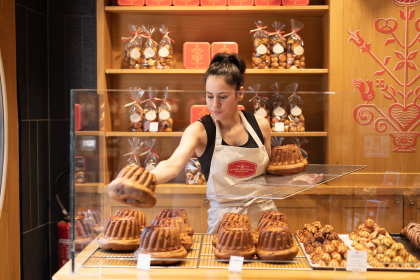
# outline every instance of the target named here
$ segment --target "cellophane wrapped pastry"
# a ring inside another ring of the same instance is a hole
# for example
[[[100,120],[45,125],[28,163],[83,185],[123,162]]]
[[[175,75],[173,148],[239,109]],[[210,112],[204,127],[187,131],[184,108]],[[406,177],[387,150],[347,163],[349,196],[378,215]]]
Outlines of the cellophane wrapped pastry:
[[[285,25],[278,21],[275,21],[272,26],[273,26],[275,32],[273,34],[270,40],[270,47],[271,53],[270,58],[271,56],[271,62],[270,69],[286,69],[286,51],[285,53],[286,47],[286,38],[281,34],[285,32],[281,30],[287,25]]]
[[[160,32],[163,36],[158,46],[158,54],[157,69],[169,69],[172,67],[173,59],[173,48],[172,43],[174,43],[174,40],[169,37],[169,32],[168,28],[164,25],[162,25],[162,26],[159,30]]]
[[[269,69],[271,60],[270,57],[271,53],[270,48],[268,32],[264,30],[267,26],[263,26],[262,20],[257,22],[255,22],[257,29],[251,30],[251,33],[253,33],[253,47],[252,64],[254,69]]]
[[[129,157],[127,161],[127,165],[134,164],[141,167],[141,164],[138,156],[139,150],[142,145],[142,144],[139,138],[134,137],[130,139],[128,139],[130,146],[130,152],[125,155],[129,155]]]
[[[173,124],[172,111],[172,107],[168,99],[170,95],[169,88],[170,87],[166,87],[162,95],[162,100],[158,108],[158,115],[159,127],[158,131],[161,132],[172,132]]]
[[[285,86],[285,90],[289,92],[293,92],[291,96],[290,96],[288,100],[289,104],[289,113],[288,118],[285,122],[285,127],[288,126],[288,132],[305,132],[305,119],[303,113],[302,107],[304,103],[299,95],[296,94],[298,85],[297,83],[292,83]]]
[[[271,139],[272,149],[276,147],[277,147],[281,146],[284,140],[284,137],[272,137]]]
[[[141,69],[141,65],[142,45],[143,40],[140,34],[142,30],[142,28],[135,25],[129,24],[129,38],[123,38],[122,42],[126,42],[126,45],[122,62],[122,69]]]
[[[157,89],[153,87],[149,87],[147,91],[147,99],[141,102],[145,104],[143,108],[144,115],[143,128],[145,132],[158,132],[158,109],[155,103],[158,90]]]
[[[157,60],[158,54],[158,43],[152,38],[153,32],[154,34],[155,29],[152,25],[152,27],[148,27],[142,26],[143,30],[143,35],[146,39],[143,45],[142,54],[143,54],[142,59],[142,69],[156,69]]]
[[[147,140],[142,143],[144,147],[146,150],[146,152],[142,154],[142,155],[146,154],[146,158],[144,162],[146,170],[151,171],[155,169],[158,163],[158,156],[155,151],[156,149],[157,148],[153,148],[156,142],[156,139],[152,138],[152,139]]]
[[[270,100],[271,116],[271,130],[274,132],[282,132],[286,131],[284,122],[287,120],[288,111],[287,102],[286,98],[280,93],[278,83],[274,83],[271,87],[275,92],[272,99]]]
[[[291,19],[291,23],[292,31],[287,39],[286,60],[287,63],[286,68],[289,69],[305,69],[306,67],[304,50],[303,46],[304,44],[302,39],[298,33],[305,25],[297,20]]]
[[[269,110],[267,106],[267,97],[261,95],[260,92],[260,84],[256,84],[253,86],[249,86],[249,89],[254,96],[249,100],[251,103],[253,107],[253,113],[262,117],[266,118],[269,123],[270,121],[270,114]]]
[[[204,174],[202,173],[201,166],[197,158],[191,158],[187,164],[185,169],[186,179],[186,184],[191,185],[204,185],[206,184],[206,180]]]
[[[128,91],[130,95],[132,102],[128,103],[126,106],[128,105],[130,109],[129,110],[129,126],[130,126],[129,130],[133,132],[143,132],[143,128],[142,127],[144,119],[144,114],[141,102],[141,99],[145,91],[141,89],[136,87],[132,88],[130,87]]]

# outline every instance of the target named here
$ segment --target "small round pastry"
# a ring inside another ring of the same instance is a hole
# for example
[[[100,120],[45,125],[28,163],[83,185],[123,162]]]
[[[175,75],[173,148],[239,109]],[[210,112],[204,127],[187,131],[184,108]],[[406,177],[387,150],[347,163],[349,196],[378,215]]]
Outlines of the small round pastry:
[[[396,243],[390,244],[392,245],[388,248],[396,251],[398,251],[404,249],[404,248],[403,244],[395,242]]]
[[[313,252],[309,254],[309,258],[312,260],[315,255],[319,255],[315,252]]]
[[[373,267],[378,268],[385,268],[386,266],[387,265],[378,262],[377,263],[373,263],[369,264]]]
[[[315,248],[313,246],[309,245],[305,247],[305,252],[308,254],[310,254],[314,252],[315,250]]]
[[[326,265],[329,267],[340,267],[340,263],[336,260],[332,260]]]
[[[370,236],[370,232],[366,230],[361,230],[363,231],[359,231],[359,236],[364,238],[368,238]]]
[[[340,244],[336,249],[338,253],[343,254],[347,252],[347,245],[346,247],[345,243],[340,243]]]
[[[401,268],[413,268],[413,265],[412,265],[408,263],[403,263],[402,265],[401,263]]]
[[[157,214],[156,219],[163,218],[167,218],[174,217],[178,216],[182,218],[184,222],[184,226],[186,231],[187,231],[188,235],[192,237],[194,234],[194,230],[190,224],[187,213],[184,209],[161,209]]]
[[[406,257],[407,264],[408,263],[417,263],[419,262],[414,256],[410,255]]]
[[[364,221],[364,226],[367,228],[373,228],[373,227],[375,223],[372,219],[369,218]]]
[[[365,244],[365,247],[370,250],[375,250],[376,248],[376,246],[371,242],[369,242]]]
[[[241,256],[245,259],[251,259],[255,256],[256,250],[252,240],[252,235],[249,229],[245,225],[234,227],[227,225],[218,231],[218,238],[216,246],[214,250],[214,254],[217,259],[230,259],[230,256]]]
[[[298,252],[298,246],[294,245],[292,236],[286,224],[281,225],[275,225],[269,226],[261,230],[258,244],[257,249],[257,255],[259,259],[264,260],[293,260],[296,256]]]
[[[329,229],[333,230],[333,227],[330,225],[328,224],[323,227],[325,228],[331,228]]]
[[[314,235],[315,241],[322,243],[323,243],[325,239],[322,233],[323,232],[319,232]]]
[[[320,257],[323,261],[327,262],[331,261],[331,257],[329,253],[324,252]]]
[[[331,254],[331,258],[339,262],[343,261],[342,260],[341,254],[340,254],[337,252],[332,252]]]
[[[385,245],[381,245],[376,248],[378,254],[382,254],[388,249]]]
[[[397,255],[403,257],[403,258],[407,258],[410,254],[409,253],[406,249],[401,249],[403,250],[399,250],[397,253]]]
[[[331,245],[337,250],[340,245],[341,243],[342,245],[342,242],[338,240],[333,240],[332,242],[331,240]]]
[[[370,254],[368,254],[367,261],[368,263],[372,263],[374,259],[375,260],[376,260],[375,257]]]
[[[401,266],[398,264],[392,263],[388,265],[387,266],[387,267],[392,268],[398,268]]]
[[[406,261],[403,257],[399,256],[397,256],[391,260],[393,261],[391,262],[398,263],[405,263]]]
[[[178,217],[165,218],[157,219],[153,219],[151,223],[151,226],[156,227],[164,227],[169,226],[173,227],[178,231],[180,239],[181,245],[187,250],[191,249],[193,245],[192,237],[188,235],[188,234],[185,228],[183,219],[181,217],[177,216]]]
[[[138,257],[138,254],[150,254],[152,258],[162,258],[179,259],[183,259],[187,256],[187,252],[185,248],[181,245],[179,234],[176,229],[172,226],[158,227],[149,226],[144,229],[141,235],[140,245],[138,249],[134,252],[134,257]],[[150,262],[153,265],[163,265],[176,263],[182,260],[169,261],[165,260],[154,260]]]
[[[111,198],[117,201],[134,207],[147,208],[153,207],[156,203],[155,189],[156,187],[156,176],[143,168],[133,164],[130,164],[123,168],[118,175],[116,179],[111,182],[108,186],[108,193]]]
[[[312,223],[312,226],[314,226],[319,230],[321,230],[323,228],[321,222],[320,221],[316,221]]]
[[[340,267],[346,267],[347,265],[347,264],[346,260],[342,260],[340,263]]]
[[[315,261],[312,263],[320,266],[327,266],[327,265],[324,261],[320,260],[316,260],[318,261]]]
[[[137,219],[132,217],[109,217],[105,223],[103,232],[102,236],[99,237],[97,241],[100,248],[105,250],[120,251],[132,251],[136,250],[139,246],[140,240],[140,228],[139,223]]]
[[[117,210],[114,215],[116,217],[133,217],[137,219],[139,221],[140,231],[142,231],[146,225],[146,217],[144,212],[140,210],[126,209],[119,209],[121,210]]]
[[[355,240],[357,238],[357,234],[353,232],[349,234],[349,239],[351,240]]]
[[[333,245],[334,244],[324,244],[322,247],[323,251],[327,253],[331,253],[337,250],[336,249]]]
[[[382,263],[383,263],[387,264],[392,262],[392,258],[387,256],[382,257],[379,261]]]
[[[314,262],[321,261],[321,256],[318,254],[314,254],[311,258],[312,261]]]
[[[385,256],[390,256],[388,257],[392,258],[396,257],[396,251],[391,249],[387,249],[384,253]]]
[[[275,147],[272,151],[272,158],[267,168],[267,172],[271,174],[276,174],[281,175],[298,173],[303,171],[308,167],[308,162],[306,158],[304,158],[298,146],[294,144],[290,145],[287,145]]]

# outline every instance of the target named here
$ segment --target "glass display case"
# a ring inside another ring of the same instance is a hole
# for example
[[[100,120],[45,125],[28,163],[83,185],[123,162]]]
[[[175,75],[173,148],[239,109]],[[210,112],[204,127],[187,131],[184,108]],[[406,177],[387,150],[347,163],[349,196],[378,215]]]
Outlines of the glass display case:
[[[420,129],[403,115],[394,115],[386,99],[376,106],[362,100],[358,92],[299,92],[279,91],[289,100],[294,94],[301,98],[298,115],[295,106],[285,106],[280,117],[287,113],[282,125],[276,125],[275,116],[269,101],[267,118],[272,125],[272,145],[298,144],[301,153],[310,162],[307,170],[294,176],[266,175],[230,186],[211,194],[235,197],[273,199],[279,211],[287,215],[287,224],[298,252],[291,261],[260,261],[257,257],[244,263],[243,269],[313,270],[324,269],[345,270],[344,255],[347,249],[366,251],[368,256],[368,270],[401,271],[420,271],[420,248],[416,248],[414,239],[399,234],[408,223],[420,223],[420,164],[417,139]],[[131,89],[127,90],[72,90],[71,161],[71,178],[72,274],[101,274],[103,268],[136,268],[137,260],[132,251],[118,252],[99,249],[97,241],[106,221],[118,210],[131,208],[143,211],[148,227],[161,209],[184,209],[193,228],[192,247],[180,262],[166,266],[152,264],[152,268],[228,268],[228,263],[215,258],[212,242],[214,234],[207,234],[207,210],[211,207],[206,195],[206,183],[197,170],[196,155],[178,175],[167,183],[156,186],[157,204],[150,208],[134,208],[111,199],[107,192],[108,185],[127,164],[134,163],[150,170],[156,163],[168,159],[179,145],[183,132],[191,122],[207,114],[204,91],[170,90],[168,99],[161,97],[168,91],[156,90],[154,98],[148,90]],[[240,103],[248,112],[254,112],[253,102],[248,102],[254,95],[246,90],[244,99]],[[337,239],[346,246],[339,255],[331,253],[338,251],[325,246]],[[311,258],[317,246],[323,249],[318,258]],[[273,98],[274,91],[260,91],[261,95]],[[295,122],[296,130],[291,130],[293,117],[303,116]],[[156,109],[155,115],[150,116],[151,109]],[[336,258],[333,266],[327,265]]]

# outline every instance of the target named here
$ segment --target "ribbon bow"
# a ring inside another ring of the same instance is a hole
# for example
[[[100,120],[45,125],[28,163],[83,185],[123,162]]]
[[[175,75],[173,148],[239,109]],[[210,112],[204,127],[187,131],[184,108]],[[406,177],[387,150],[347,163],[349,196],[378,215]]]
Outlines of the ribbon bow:
[[[127,33],[130,35],[131,34],[135,34],[130,38],[123,38],[122,42],[124,42],[130,40],[130,44],[131,43],[136,39],[138,35],[142,35],[140,34],[139,33],[141,29],[140,27],[136,32],[131,31]]]
[[[134,161],[138,164],[137,157],[135,156],[138,152],[137,150],[133,151],[132,147],[130,148],[131,152],[123,155],[124,156],[125,156],[129,155],[133,157]]]
[[[148,99],[141,101],[140,104],[147,102],[150,102],[153,108],[156,108],[156,104],[152,101],[156,101],[163,100],[155,97],[151,98],[149,94],[147,94],[148,98]]]
[[[159,28],[160,32],[164,33],[164,36],[162,37],[166,37],[169,38],[171,42],[175,43],[175,41],[171,38],[170,38],[168,34],[169,34],[169,32],[165,30],[164,31],[161,27],[160,30]]]
[[[256,23],[257,29],[250,30],[250,34],[254,32],[259,31],[265,32],[265,33],[269,34],[271,33],[265,30],[262,30],[268,27],[266,26],[262,27],[257,25]]]
[[[144,147],[147,151],[139,155],[141,156],[146,154],[151,153],[158,158],[160,157],[154,152],[156,149],[157,148],[153,148],[151,149],[147,147]]]
[[[148,31],[144,31],[144,33],[139,35],[143,37],[145,37],[143,38],[149,39],[156,45],[158,45],[158,43],[153,39]]]
[[[258,98],[263,99],[267,99],[268,101],[268,97],[262,95],[261,96],[259,92],[254,93],[253,91],[252,94],[256,95],[249,100],[250,103],[253,99]]]
[[[281,34],[286,32],[284,31],[278,31],[277,29],[273,29],[276,31],[271,33],[273,34],[269,34],[271,35],[278,34],[281,38],[285,40],[285,37]]]
[[[291,29],[292,32],[288,34],[292,34],[296,35],[300,40],[302,38],[296,33],[302,29],[295,29],[297,30]]]

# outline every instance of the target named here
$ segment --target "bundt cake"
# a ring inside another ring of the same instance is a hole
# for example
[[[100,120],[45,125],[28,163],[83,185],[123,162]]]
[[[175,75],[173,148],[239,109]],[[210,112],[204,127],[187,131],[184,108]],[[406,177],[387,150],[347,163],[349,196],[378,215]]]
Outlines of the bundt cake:
[[[154,258],[184,259],[187,255],[187,251],[181,244],[179,234],[175,227],[171,226],[159,227],[150,226],[143,229],[141,236],[139,249],[134,252],[134,256],[138,258],[138,254],[151,254],[151,257]],[[152,265],[165,264],[171,264],[179,261],[156,260],[152,260],[151,263]]]
[[[308,164],[307,159],[303,157],[299,147],[294,144],[290,145],[287,145],[275,147],[272,152],[272,157],[270,162],[267,168],[268,173],[281,175],[292,174],[298,173],[303,171],[307,168]]]
[[[172,226],[178,231],[180,237],[181,245],[187,250],[191,249],[191,248],[193,244],[192,237],[188,235],[188,234],[185,228],[183,219],[181,217],[177,216],[177,217],[164,218],[158,219],[153,219],[151,225],[152,226],[156,227],[157,226],[161,227]]]
[[[257,255],[259,259],[264,260],[291,260],[297,255],[298,251],[298,247],[293,242],[292,236],[287,225],[283,224],[284,225],[274,225],[268,226],[261,230],[258,242],[257,251]]]
[[[158,219],[163,218],[177,217],[178,216],[182,218],[184,222],[185,230],[187,231],[188,235],[192,237],[194,234],[194,230],[191,226],[188,217],[187,212],[183,209],[161,209],[157,214],[156,218]]]
[[[120,209],[116,211],[114,215],[116,217],[133,217],[137,219],[139,221],[140,231],[141,232],[146,225],[146,217],[144,212],[140,210],[126,209]]]
[[[75,246],[76,252],[81,252],[89,243],[93,241],[93,233],[91,225],[86,221],[84,216],[76,216],[75,219]]]
[[[250,229],[251,229],[251,224],[250,220],[248,216],[243,214],[227,213],[225,213],[222,218],[222,220],[233,221],[239,221],[243,223],[244,225]]]
[[[243,226],[247,226],[243,221],[239,220],[232,221],[226,220],[221,220],[218,224],[217,229],[216,227],[216,232],[212,240],[212,243],[213,247],[216,247],[217,242],[218,238],[218,234],[219,230],[225,226],[229,225],[231,227]]]
[[[105,250],[122,251],[132,251],[136,250],[139,246],[140,238],[140,228],[139,223],[137,219],[132,217],[109,217],[105,223],[103,233],[98,239],[98,244],[100,248]]]
[[[111,182],[108,186],[108,193],[111,198],[117,201],[134,207],[147,208],[153,207],[156,203],[156,197],[154,193],[156,186],[156,180],[155,175],[144,169],[134,164],[130,164],[123,168],[118,175],[116,179]]]
[[[84,216],[87,221],[92,225],[92,227],[100,226],[101,224],[101,215],[99,210],[97,209],[90,209],[84,208],[86,209],[76,209],[75,214],[77,216]]]
[[[264,211],[260,218],[260,221],[266,218],[275,221],[283,222],[287,224],[288,224],[288,219],[286,214],[280,212],[270,211]]]
[[[261,231],[265,228],[269,226],[275,225],[282,226],[287,226],[287,224],[283,222],[275,221],[271,219],[267,218],[264,218],[260,220],[254,232],[253,237],[253,242],[256,247],[257,245],[259,240],[260,234]]]
[[[214,250],[214,254],[217,259],[230,259],[230,256],[241,256],[245,259],[251,259],[255,256],[256,250],[253,244],[252,239],[252,235],[249,228],[244,225],[240,226],[229,226],[229,224],[220,229],[218,233],[218,238],[216,246]]]

